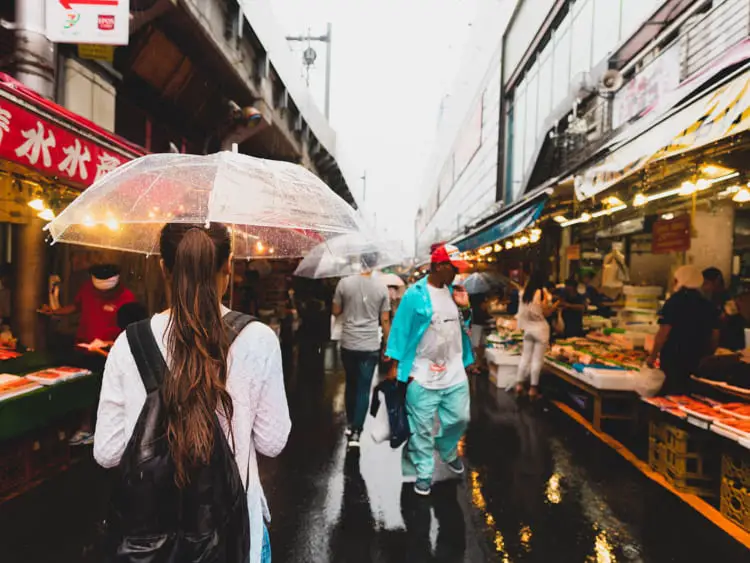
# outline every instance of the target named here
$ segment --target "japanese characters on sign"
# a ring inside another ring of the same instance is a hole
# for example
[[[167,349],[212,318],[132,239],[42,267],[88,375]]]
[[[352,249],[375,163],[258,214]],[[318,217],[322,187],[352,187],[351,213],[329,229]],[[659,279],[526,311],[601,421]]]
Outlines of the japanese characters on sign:
[[[85,186],[89,185],[128,160],[129,159],[109,153],[96,143],[82,138],[67,130],[46,121],[37,115],[0,97],[0,159],[9,160],[39,170],[47,175],[59,177],[76,184]]]
[[[682,252],[690,249],[691,241],[691,223],[689,215],[682,215],[670,220],[659,220],[654,223],[652,230],[652,254],[665,254],[673,252]]]
[[[127,45],[129,37],[129,0],[46,0],[46,34],[49,39],[54,42],[64,43],[112,45]]]

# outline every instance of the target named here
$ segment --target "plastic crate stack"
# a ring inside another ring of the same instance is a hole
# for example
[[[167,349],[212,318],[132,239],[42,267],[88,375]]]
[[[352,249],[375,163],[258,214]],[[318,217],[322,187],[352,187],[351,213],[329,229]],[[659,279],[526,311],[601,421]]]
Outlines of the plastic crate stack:
[[[721,512],[725,517],[734,522],[744,529],[750,532],[750,454],[735,455],[724,453],[722,460],[722,475],[720,508]]]
[[[708,442],[704,437],[692,435],[687,431],[667,423],[656,421],[650,421],[649,450],[649,464],[651,469],[662,475],[675,489],[681,492],[707,497],[715,496],[715,473],[711,473],[710,462],[714,458],[708,450]]]

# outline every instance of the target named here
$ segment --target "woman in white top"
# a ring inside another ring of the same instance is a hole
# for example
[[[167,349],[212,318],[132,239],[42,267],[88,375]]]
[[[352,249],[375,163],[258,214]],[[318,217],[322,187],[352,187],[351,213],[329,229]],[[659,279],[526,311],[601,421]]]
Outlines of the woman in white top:
[[[530,378],[529,398],[533,399],[537,398],[539,380],[543,365],[544,357],[550,341],[550,326],[546,318],[555,311],[556,307],[551,296],[545,287],[547,279],[542,272],[536,271],[531,277],[520,297],[518,315],[517,313],[518,328],[524,332],[522,355],[518,368],[516,392],[519,396],[525,392],[525,382]]]
[[[169,290],[171,308],[151,318],[151,327],[171,373],[180,376],[166,378],[162,387],[162,396],[168,415],[168,436],[178,484],[185,479],[190,464],[208,462],[213,446],[213,423],[215,411],[226,436],[233,435],[234,453],[240,474],[248,491],[251,548],[250,563],[261,562],[261,552],[270,559],[267,531],[264,524],[270,517],[258,474],[257,453],[272,457],[277,456],[285,446],[291,426],[283,379],[280,347],[274,332],[260,322],[249,323],[230,346],[222,318],[230,311],[221,305],[221,298],[228,288],[231,259],[231,242],[227,227],[218,224],[202,225],[173,223],[165,226],[160,239],[161,265]],[[101,466],[110,468],[118,465],[146,400],[146,392],[127,339],[124,333],[115,342],[105,366],[94,445],[94,457]]]

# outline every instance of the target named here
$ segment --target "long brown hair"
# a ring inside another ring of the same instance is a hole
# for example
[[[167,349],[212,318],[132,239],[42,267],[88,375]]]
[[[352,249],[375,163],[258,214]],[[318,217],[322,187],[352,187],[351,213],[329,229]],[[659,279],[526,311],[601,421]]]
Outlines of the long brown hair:
[[[214,446],[215,414],[218,408],[231,427],[233,404],[226,387],[229,341],[227,332],[222,320],[217,274],[227,264],[231,251],[230,234],[225,226],[212,223],[208,226],[182,223],[170,223],[163,228],[160,239],[160,252],[168,277],[171,301],[167,346],[170,358],[170,376],[163,382],[162,393],[167,415],[167,436],[175,468],[176,483],[182,487],[190,481],[189,472],[192,467],[208,463]]]

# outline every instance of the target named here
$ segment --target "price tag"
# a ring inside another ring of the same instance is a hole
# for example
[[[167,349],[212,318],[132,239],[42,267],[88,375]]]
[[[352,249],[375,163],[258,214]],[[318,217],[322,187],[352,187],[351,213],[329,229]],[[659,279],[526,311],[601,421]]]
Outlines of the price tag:
[[[688,415],[687,420],[687,422],[697,427],[702,429],[707,430],[709,429],[710,423],[704,420],[696,418],[693,417]]]

